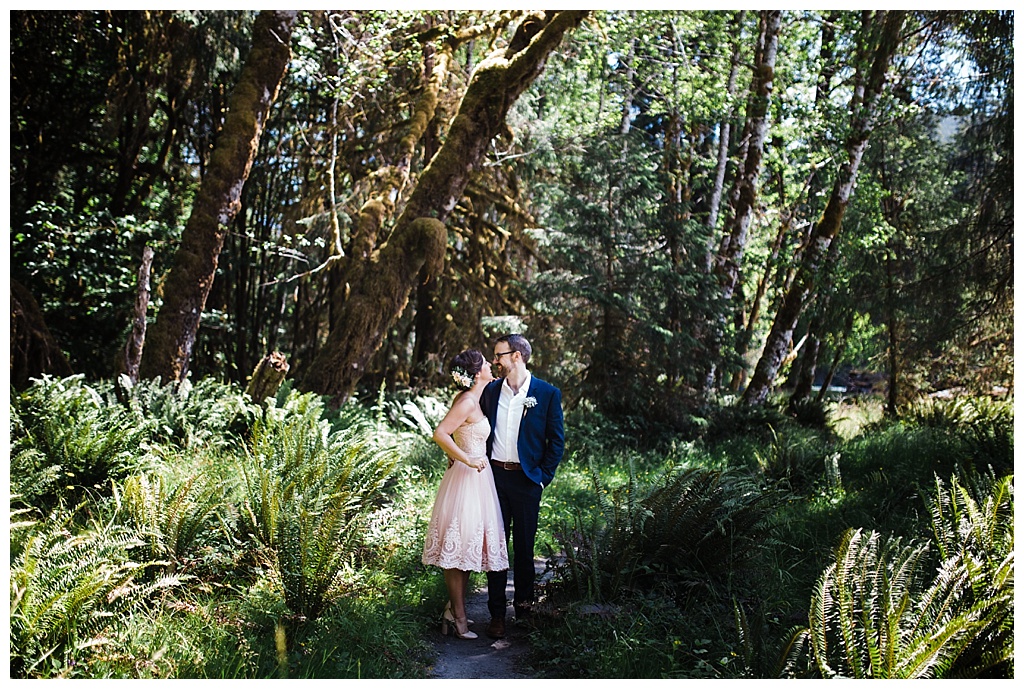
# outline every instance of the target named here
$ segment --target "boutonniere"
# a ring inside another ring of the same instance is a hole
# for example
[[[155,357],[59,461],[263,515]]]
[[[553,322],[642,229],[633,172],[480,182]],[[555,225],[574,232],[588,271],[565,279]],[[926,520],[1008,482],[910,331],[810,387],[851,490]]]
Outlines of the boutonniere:
[[[523,416],[525,416],[529,409],[534,408],[537,404],[537,400],[534,396],[529,396],[524,399],[524,409]]]

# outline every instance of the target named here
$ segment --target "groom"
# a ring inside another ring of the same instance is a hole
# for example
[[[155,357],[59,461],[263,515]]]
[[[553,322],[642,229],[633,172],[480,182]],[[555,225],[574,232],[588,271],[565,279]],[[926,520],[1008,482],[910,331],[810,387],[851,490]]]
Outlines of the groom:
[[[521,334],[508,334],[497,339],[492,353],[497,379],[485,387],[480,402],[492,428],[486,449],[492,466],[507,539],[511,536],[513,553],[514,607],[517,619],[529,615],[534,599],[534,548],[542,491],[552,480],[563,453],[564,441],[563,418],[560,389],[531,375],[526,367],[532,352],[531,344]],[[507,571],[488,572],[488,607],[492,618],[485,632],[492,638],[504,638],[505,628]]]

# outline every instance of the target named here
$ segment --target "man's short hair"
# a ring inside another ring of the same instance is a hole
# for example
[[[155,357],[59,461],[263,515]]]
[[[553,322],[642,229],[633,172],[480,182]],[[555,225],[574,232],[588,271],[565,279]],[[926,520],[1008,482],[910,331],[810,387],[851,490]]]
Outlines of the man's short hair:
[[[507,343],[510,348],[520,353],[524,363],[528,363],[532,352],[532,348],[529,342],[523,335],[516,333],[511,333],[502,336],[497,339],[496,343]]]

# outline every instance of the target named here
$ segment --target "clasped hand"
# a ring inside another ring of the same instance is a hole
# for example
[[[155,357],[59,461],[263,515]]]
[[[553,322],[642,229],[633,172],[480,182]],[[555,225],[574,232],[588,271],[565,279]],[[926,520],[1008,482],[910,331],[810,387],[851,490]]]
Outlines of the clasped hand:
[[[486,459],[470,459],[469,461],[465,462],[470,468],[474,468],[479,472],[483,470],[486,465]],[[457,460],[450,456],[448,458],[448,466],[450,469]]]

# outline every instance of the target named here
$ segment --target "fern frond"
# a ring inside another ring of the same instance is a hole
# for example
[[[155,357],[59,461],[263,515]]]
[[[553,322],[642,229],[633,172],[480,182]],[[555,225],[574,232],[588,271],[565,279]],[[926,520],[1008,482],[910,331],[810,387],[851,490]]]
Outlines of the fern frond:
[[[143,603],[154,590],[178,584],[179,578],[166,578],[140,585],[135,579],[153,562],[134,562],[127,556],[142,543],[124,528],[109,524],[93,526],[76,534],[50,522],[34,532],[27,540],[24,550],[11,566],[11,644],[12,674],[24,677],[35,676],[56,659],[59,665],[67,665],[80,641],[94,635],[103,627],[115,623],[130,609]]]
[[[324,418],[324,404],[316,395],[291,394],[280,408],[272,403],[253,427],[248,448],[241,463],[244,496],[242,509],[257,540],[275,554],[287,605],[296,614],[313,619],[323,611],[338,574],[350,559],[360,532],[358,526],[379,499],[398,459],[394,448],[378,446],[373,440],[379,435],[363,424],[334,430]]]

